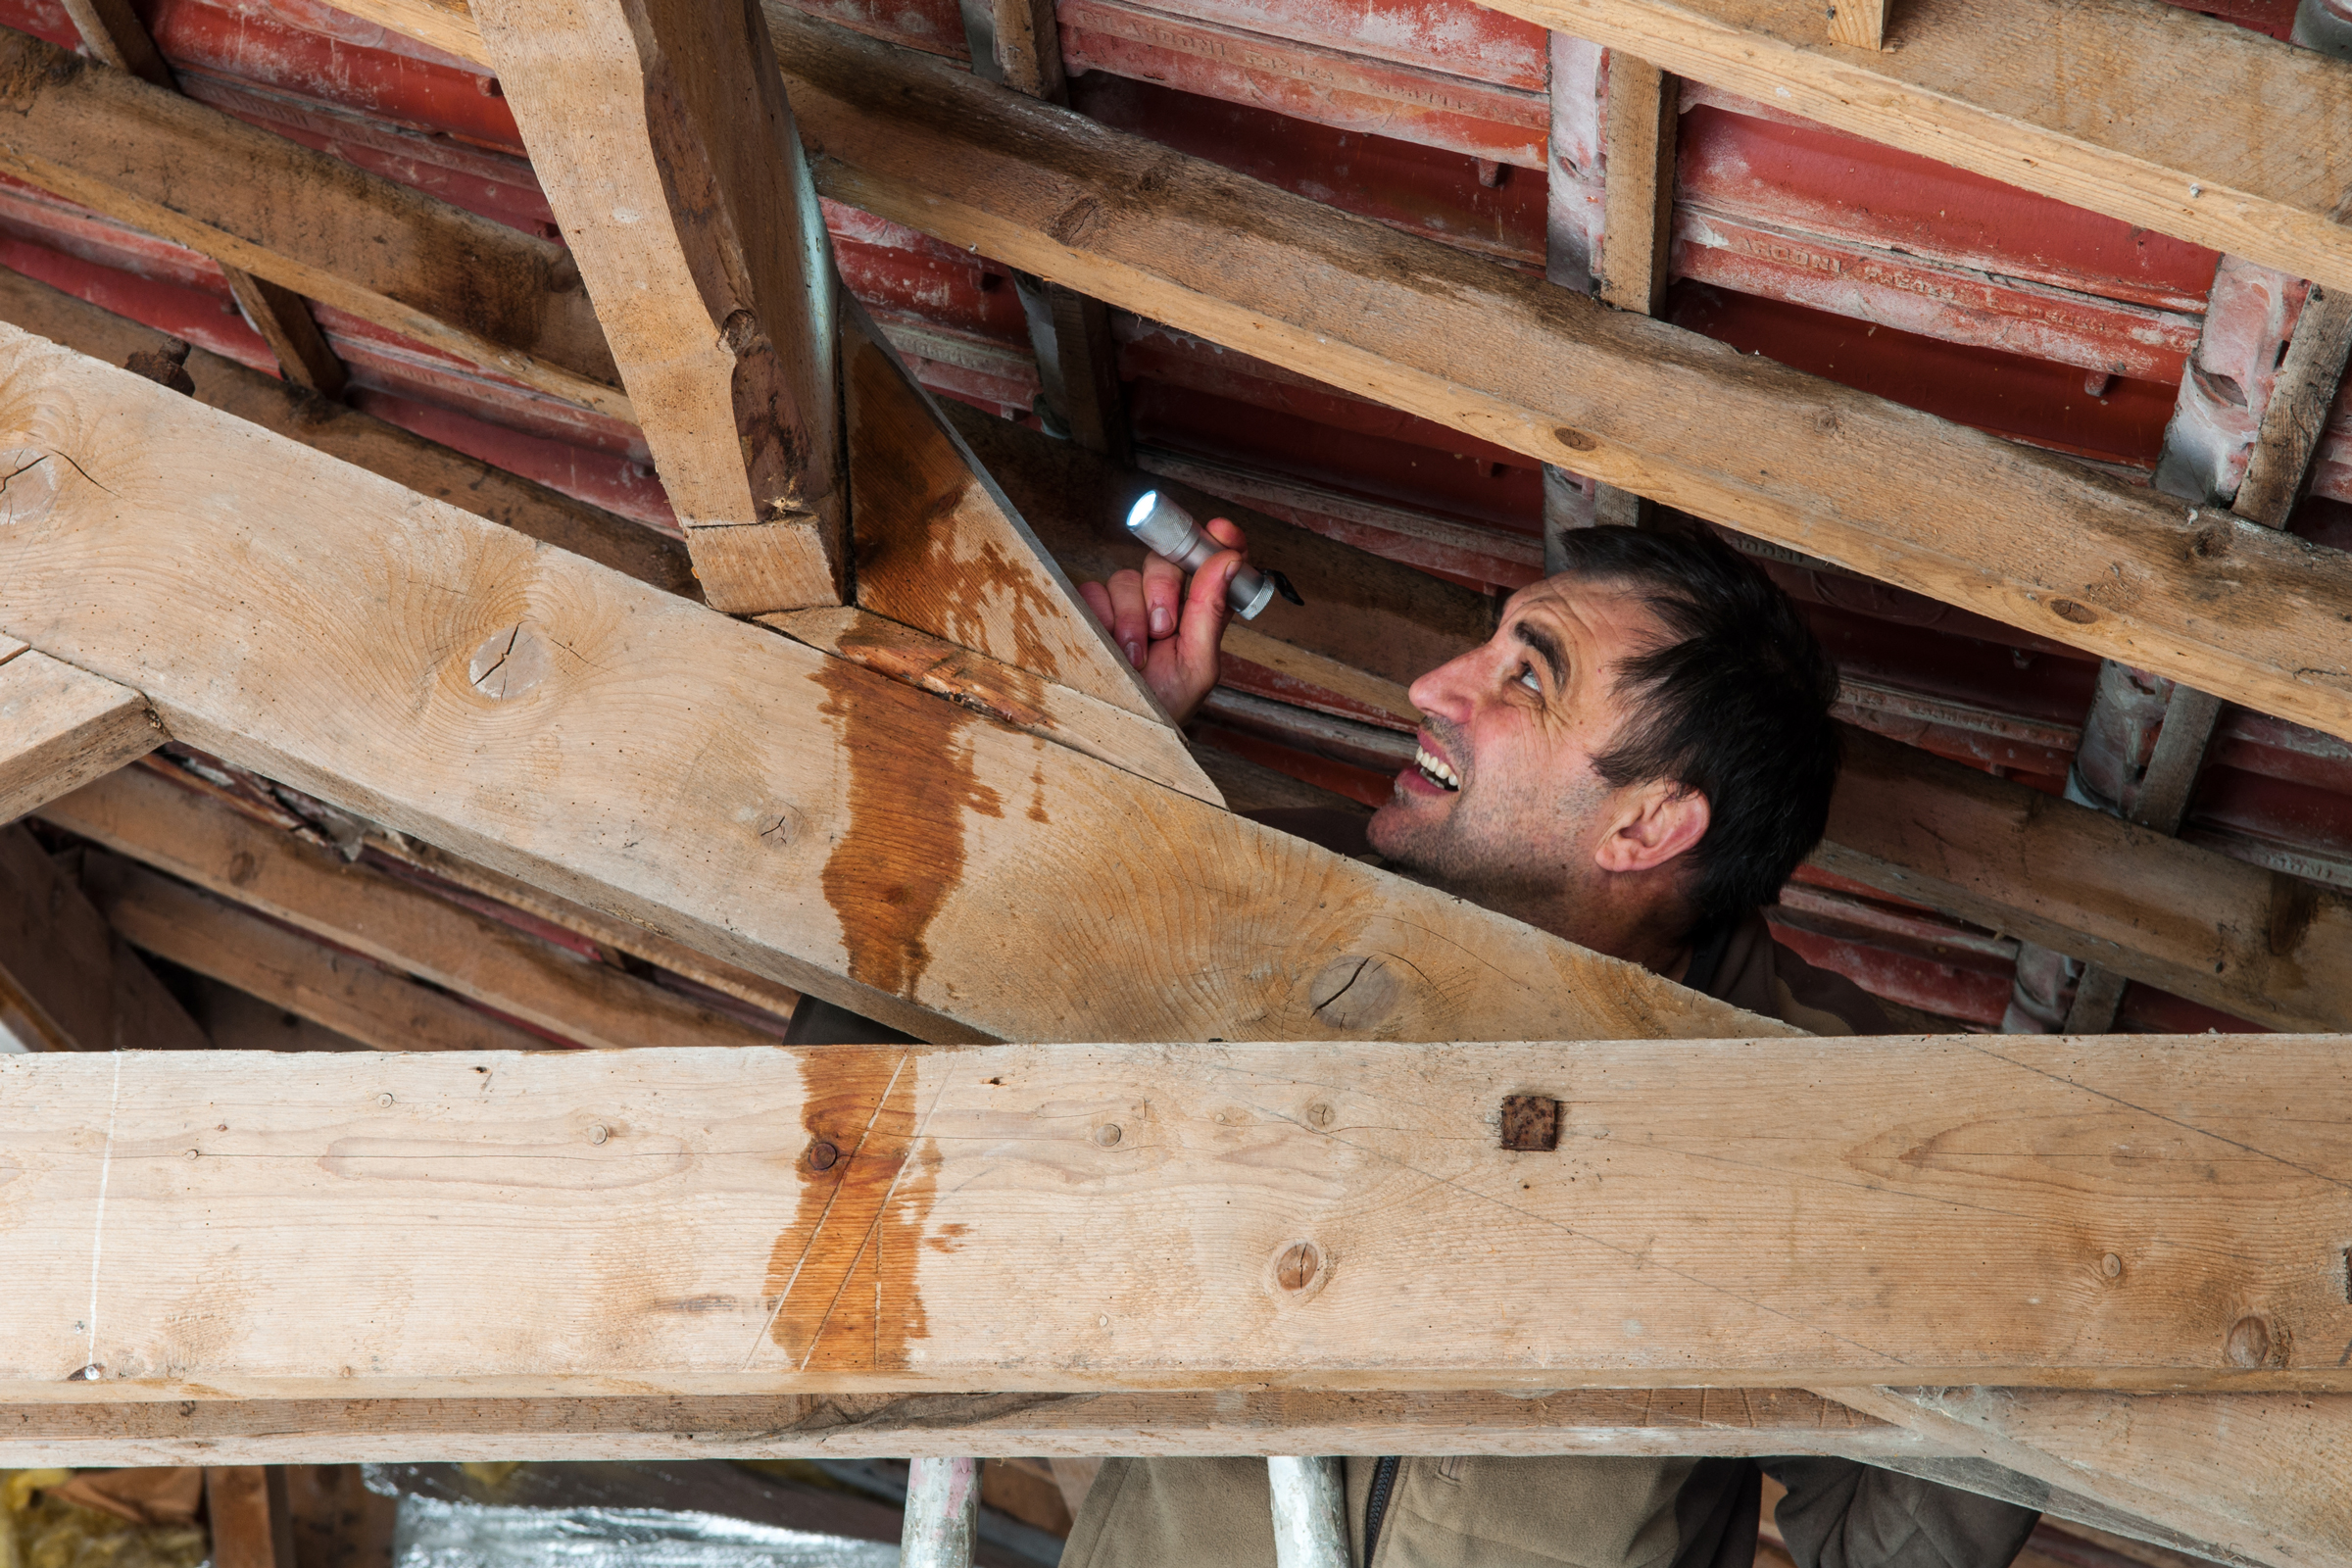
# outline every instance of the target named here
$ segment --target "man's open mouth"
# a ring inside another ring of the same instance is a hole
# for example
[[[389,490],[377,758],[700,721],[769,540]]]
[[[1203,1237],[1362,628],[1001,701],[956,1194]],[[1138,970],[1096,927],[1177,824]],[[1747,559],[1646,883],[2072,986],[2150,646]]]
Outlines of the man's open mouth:
[[[1447,791],[1459,791],[1460,781],[1452,767],[1425,748],[1417,747],[1415,760],[1417,767],[1424,776]]]

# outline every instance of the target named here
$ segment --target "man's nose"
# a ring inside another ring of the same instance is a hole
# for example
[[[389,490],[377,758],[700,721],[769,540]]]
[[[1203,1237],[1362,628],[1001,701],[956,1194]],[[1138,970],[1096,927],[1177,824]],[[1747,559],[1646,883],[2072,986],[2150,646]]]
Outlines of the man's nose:
[[[1418,710],[1459,722],[1467,718],[1481,649],[1465,653],[1422,675],[1408,688],[1408,697]]]

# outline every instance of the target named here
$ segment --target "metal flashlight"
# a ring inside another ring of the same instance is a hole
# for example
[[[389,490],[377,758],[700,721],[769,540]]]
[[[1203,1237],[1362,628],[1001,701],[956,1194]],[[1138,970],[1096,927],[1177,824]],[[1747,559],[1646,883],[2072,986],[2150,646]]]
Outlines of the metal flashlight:
[[[1128,514],[1125,526],[1144,546],[1189,572],[1195,572],[1224,548],[1212,539],[1186,511],[1154,489],[1142,495]],[[1228,583],[1227,596],[1230,607],[1243,619],[1253,619],[1278,592],[1295,604],[1303,602],[1277,570],[1260,571],[1246,564],[1238,568]]]

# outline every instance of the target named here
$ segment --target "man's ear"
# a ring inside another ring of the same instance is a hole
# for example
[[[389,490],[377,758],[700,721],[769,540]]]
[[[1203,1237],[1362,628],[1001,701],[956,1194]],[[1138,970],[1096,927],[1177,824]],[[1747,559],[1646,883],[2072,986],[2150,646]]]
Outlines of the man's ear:
[[[1619,817],[1595,849],[1595,861],[1601,870],[1620,873],[1646,871],[1664,865],[1698,844],[1711,822],[1711,807],[1703,792],[1666,780],[1654,780],[1627,794]]]

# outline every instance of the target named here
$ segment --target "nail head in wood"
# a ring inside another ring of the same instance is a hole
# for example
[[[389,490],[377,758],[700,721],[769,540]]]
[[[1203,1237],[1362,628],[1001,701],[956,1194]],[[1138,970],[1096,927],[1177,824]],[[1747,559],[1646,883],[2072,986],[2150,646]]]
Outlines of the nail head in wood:
[[[838,1160],[839,1153],[836,1145],[822,1140],[812,1144],[808,1153],[808,1162],[811,1169],[821,1171],[830,1169]]]
[[[2231,1365],[2243,1368],[2260,1368],[2271,1358],[2273,1339],[2269,1324],[2259,1315],[2249,1315],[2239,1319],[2230,1329],[2227,1344],[2227,1356]]]
[[[1501,1147],[1506,1150],[1529,1152],[1550,1152],[1557,1148],[1559,1101],[1544,1096],[1515,1095],[1505,1097],[1501,1103],[1500,1123]]]

